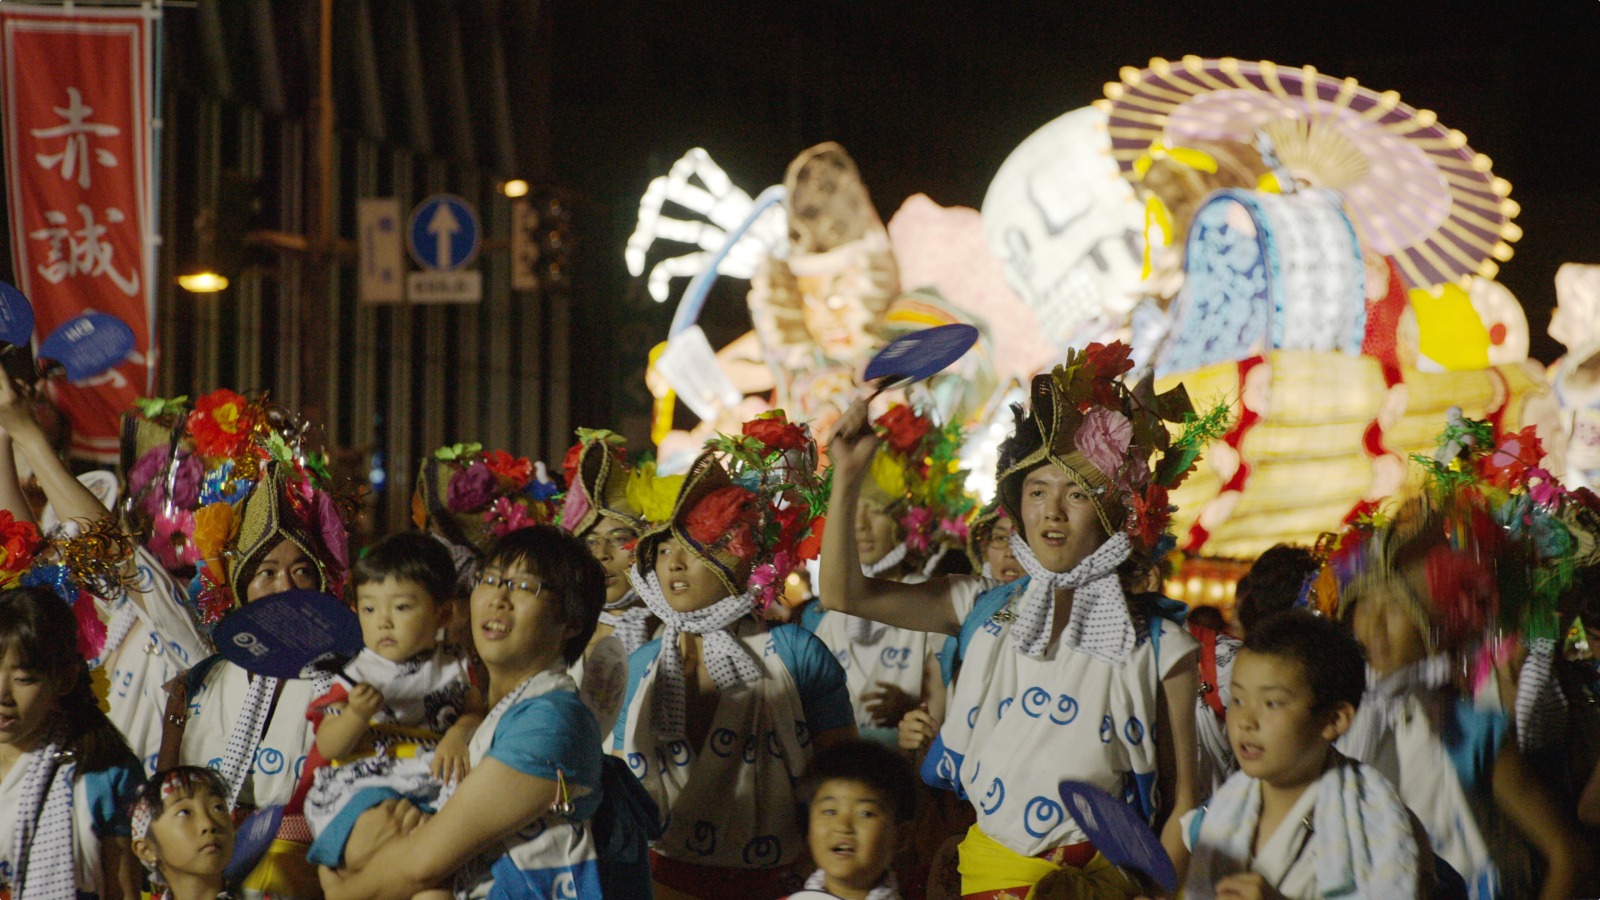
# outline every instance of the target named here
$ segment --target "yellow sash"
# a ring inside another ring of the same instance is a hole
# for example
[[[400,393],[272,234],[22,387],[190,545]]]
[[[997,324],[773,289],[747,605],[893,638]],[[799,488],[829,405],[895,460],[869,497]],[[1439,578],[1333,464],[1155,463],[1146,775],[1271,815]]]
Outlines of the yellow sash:
[[[1084,868],[1064,867],[1043,859],[1018,854],[988,836],[975,823],[959,846],[959,864],[963,896],[1002,890],[1015,891],[1017,897],[1027,900],[1126,900],[1136,895],[1135,885],[1098,852]]]

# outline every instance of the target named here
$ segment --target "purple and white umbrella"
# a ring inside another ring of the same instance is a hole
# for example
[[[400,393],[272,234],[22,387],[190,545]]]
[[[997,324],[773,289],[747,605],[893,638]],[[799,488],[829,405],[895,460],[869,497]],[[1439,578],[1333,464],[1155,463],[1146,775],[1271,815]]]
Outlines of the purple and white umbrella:
[[[1113,155],[1125,176],[1137,183],[1152,156],[1197,142],[1228,141],[1250,144],[1261,134],[1269,138],[1278,159],[1299,184],[1332,189],[1342,194],[1363,245],[1393,258],[1413,287],[1430,287],[1476,275],[1491,279],[1512,253],[1511,244],[1522,232],[1511,220],[1519,211],[1506,180],[1493,176],[1489,158],[1468,148],[1465,134],[1442,126],[1433,112],[1404,105],[1396,92],[1374,92],[1349,78],[1337,79],[1310,68],[1280,67],[1273,63],[1187,56],[1177,62],[1154,58],[1146,68],[1124,67],[1120,81],[1106,84],[1106,100],[1096,102],[1108,113]]]

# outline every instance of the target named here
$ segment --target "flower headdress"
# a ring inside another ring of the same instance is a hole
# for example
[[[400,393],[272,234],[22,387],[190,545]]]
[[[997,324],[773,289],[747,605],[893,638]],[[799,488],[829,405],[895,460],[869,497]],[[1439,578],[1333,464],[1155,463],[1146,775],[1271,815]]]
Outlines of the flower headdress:
[[[348,523],[354,499],[334,492],[333,478],[322,455],[306,451],[302,443],[309,424],[263,398],[253,399],[221,388],[197,400],[185,420],[188,436],[205,469],[199,486],[199,506],[193,514],[192,548],[198,563],[199,589],[196,600],[200,622],[211,626],[239,604],[260,561],[282,540],[289,540],[312,560],[317,570],[320,591],[341,595],[348,570]]]
[[[480,556],[493,539],[517,529],[555,521],[558,486],[548,475],[543,463],[535,463],[502,450],[484,450],[481,444],[467,443],[441,448],[422,464],[412,510],[418,527],[441,536],[453,545],[468,548]]]
[[[695,556],[710,567],[732,597],[752,590],[763,609],[781,595],[785,580],[796,567],[818,555],[831,471],[817,475],[817,446],[806,426],[789,423],[780,411],[746,422],[739,436],[720,435],[709,441],[686,475],[667,521],[645,533],[639,541],[637,556],[640,575],[648,574],[660,542],[675,537]]]
[[[120,511],[131,533],[142,535],[148,548],[167,569],[180,572],[200,562],[193,540],[194,517],[201,505],[200,492],[206,469],[187,428],[189,397],[136,399],[138,411],[125,413],[122,418],[121,463],[128,492]]]
[[[1135,550],[1151,555],[1161,551],[1171,514],[1167,493],[1185,480],[1206,443],[1227,431],[1227,407],[1220,406],[1198,417],[1182,385],[1157,396],[1148,377],[1130,390],[1120,378],[1133,368],[1128,346],[1118,341],[1109,345],[1093,343],[1081,351],[1070,351],[1064,364],[1033,379],[1029,411],[1015,405],[1016,431],[1001,447],[998,469],[999,501],[1020,527],[1022,484],[1026,474],[1046,462],[1057,466],[1088,493],[1107,535],[1125,530]],[[1167,423],[1184,426],[1180,437],[1172,438]]]
[[[977,503],[965,490],[966,472],[959,467],[958,457],[963,438],[960,426],[954,423],[939,427],[904,404],[895,404],[874,422],[885,438],[872,462],[865,498],[879,501],[891,515],[898,517],[908,550],[923,555],[932,548],[937,533],[944,531],[964,542],[967,536],[967,521]]]
[[[33,563],[43,544],[40,534],[33,523],[14,518],[8,510],[0,510],[0,590],[14,587]]]

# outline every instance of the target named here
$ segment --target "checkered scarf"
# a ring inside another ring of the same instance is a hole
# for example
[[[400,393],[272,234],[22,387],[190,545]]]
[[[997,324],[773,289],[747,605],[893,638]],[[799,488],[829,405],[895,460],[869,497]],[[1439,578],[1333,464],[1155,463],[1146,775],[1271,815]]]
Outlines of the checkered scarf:
[[[641,646],[649,641],[648,621],[652,613],[649,608],[635,605],[639,598],[638,593],[631,589],[614,603],[606,604],[599,616],[599,622],[612,627],[630,655]]]
[[[642,576],[634,569],[629,570],[630,581],[647,606],[663,623],[660,652],[657,658],[659,688],[656,695],[654,730],[657,741],[662,743],[686,738],[686,687],[682,656],[678,644],[680,632],[703,635],[705,663],[720,690],[755,681],[763,677],[760,664],[733,634],[732,627],[753,610],[753,602],[750,593],[731,596],[700,610],[686,613],[675,610],[666,601],[655,572]]]
[[[74,828],[72,798],[76,767],[73,753],[64,749],[59,737],[52,737],[44,747],[33,754],[23,778],[12,850],[17,900],[76,900],[77,890],[74,857]]]
[[[1035,659],[1044,657],[1052,635],[1055,608],[1054,595],[1059,588],[1075,591],[1069,622],[1061,635],[1061,646],[1082,652],[1115,666],[1121,666],[1137,644],[1137,636],[1116,568],[1132,553],[1128,535],[1118,531],[1069,572],[1059,573],[1048,571],[1018,533],[1010,537],[1011,551],[1030,578],[1016,606],[1016,620],[1010,631],[1010,641],[1015,651]]]

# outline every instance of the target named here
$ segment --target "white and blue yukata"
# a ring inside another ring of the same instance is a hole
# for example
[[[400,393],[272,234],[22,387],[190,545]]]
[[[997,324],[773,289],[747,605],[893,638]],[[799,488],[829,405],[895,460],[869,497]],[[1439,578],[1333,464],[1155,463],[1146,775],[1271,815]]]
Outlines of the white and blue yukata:
[[[929,652],[943,646],[946,636],[891,626],[839,612],[830,612],[823,615],[812,630],[834,654],[845,672],[856,726],[861,736],[898,748],[898,723],[881,728],[866,709],[865,695],[880,688],[880,683],[887,683],[916,699],[923,694],[925,668],[933,662]],[[917,572],[901,580],[906,584],[923,583],[927,579]]]
[[[314,728],[304,714],[318,694],[316,683],[308,679],[278,679],[254,677],[236,664],[214,656],[194,667],[188,675],[190,719],[184,731],[179,757],[179,764],[205,766],[218,770],[228,784],[234,805],[255,808],[288,804],[295,792],[314,738]]]
[[[590,824],[602,802],[600,734],[593,715],[578,695],[576,684],[562,666],[532,676],[501,699],[480,726],[469,745],[469,759],[475,771],[487,757],[528,776],[565,783],[574,810],[567,817],[553,810],[501,841],[500,845],[467,865],[457,874],[455,892],[460,898],[499,900],[546,898],[569,900],[600,900],[603,896],[595,843]]]
[[[1459,694],[1449,683],[1449,660],[1441,656],[1422,661],[1379,681],[1369,671],[1369,687],[1350,731],[1336,743],[1341,751],[1370,765],[1388,778],[1427,830],[1434,852],[1461,876],[1474,899],[1531,895],[1533,888],[1528,848],[1504,818],[1493,809],[1492,776],[1495,760],[1511,732],[1507,715]]]
[[[1057,788],[1063,780],[1082,780],[1135,803],[1148,819],[1156,813],[1157,748],[1155,731],[1163,680],[1178,664],[1192,665],[1197,642],[1170,617],[1178,614],[1161,606],[1157,615],[1135,619],[1126,658],[1119,666],[1080,649],[1064,646],[1058,636],[1038,659],[1018,651],[1007,637],[1017,622],[1006,615],[1013,599],[1024,596],[1030,576],[1004,585],[978,576],[954,576],[948,580],[949,595],[961,626],[959,651],[962,667],[947,708],[947,717],[924,762],[923,777],[931,785],[956,792],[971,801],[982,833],[1024,857],[1088,840],[1062,805]],[[1081,590],[1072,617],[1090,615]]]
[[[1411,897],[1427,882],[1432,858],[1425,833],[1389,782],[1376,770],[1336,753],[1326,771],[1304,791],[1257,853],[1255,849],[1261,812],[1261,781],[1238,771],[1219,788],[1205,809],[1192,811],[1184,819],[1185,840],[1194,852],[1183,896],[1203,900],[1214,897],[1216,881],[1241,872],[1257,872],[1279,893],[1293,900],[1318,900],[1325,897]]]
[[[808,631],[794,624],[771,627],[747,615],[728,628],[734,638],[760,666],[760,676],[754,681],[722,687],[703,747],[692,748],[686,740],[657,741],[653,724],[661,639],[653,640],[631,655],[625,712],[613,735],[630,769],[668,819],[667,831],[654,848],[662,855],[696,865],[748,869],[768,869],[789,864],[802,853],[806,830],[796,811],[793,788],[811,761],[813,735],[851,726],[853,719],[845,675],[829,648]]]
[[[130,757],[128,764],[77,775],[68,759],[45,771],[36,768],[48,765],[45,747],[23,754],[0,781],[0,892],[12,897],[20,886],[16,868],[19,832],[22,818],[30,820],[32,838],[27,853],[29,884],[42,895],[48,892],[50,880],[57,877],[74,879],[77,900],[97,900],[107,884],[102,868],[101,841],[131,835],[127,810],[145,781],[144,775]],[[70,777],[70,793],[64,790]],[[63,789],[59,799],[53,794]]]
[[[188,594],[184,585],[177,581],[146,548],[139,546],[134,550],[137,580],[128,594],[109,602],[96,598],[97,605],[109,620],[106,642],[98,659],[91,661],[91,667],[103,668],[108,677],[108,716],[141,762],[147,776],[154,773],[161,744],[168,695],[164,686],[212,653],[210,642],[201,632],[184,601]],[[134,601],[133,594],[137,594],[144,608]]]

